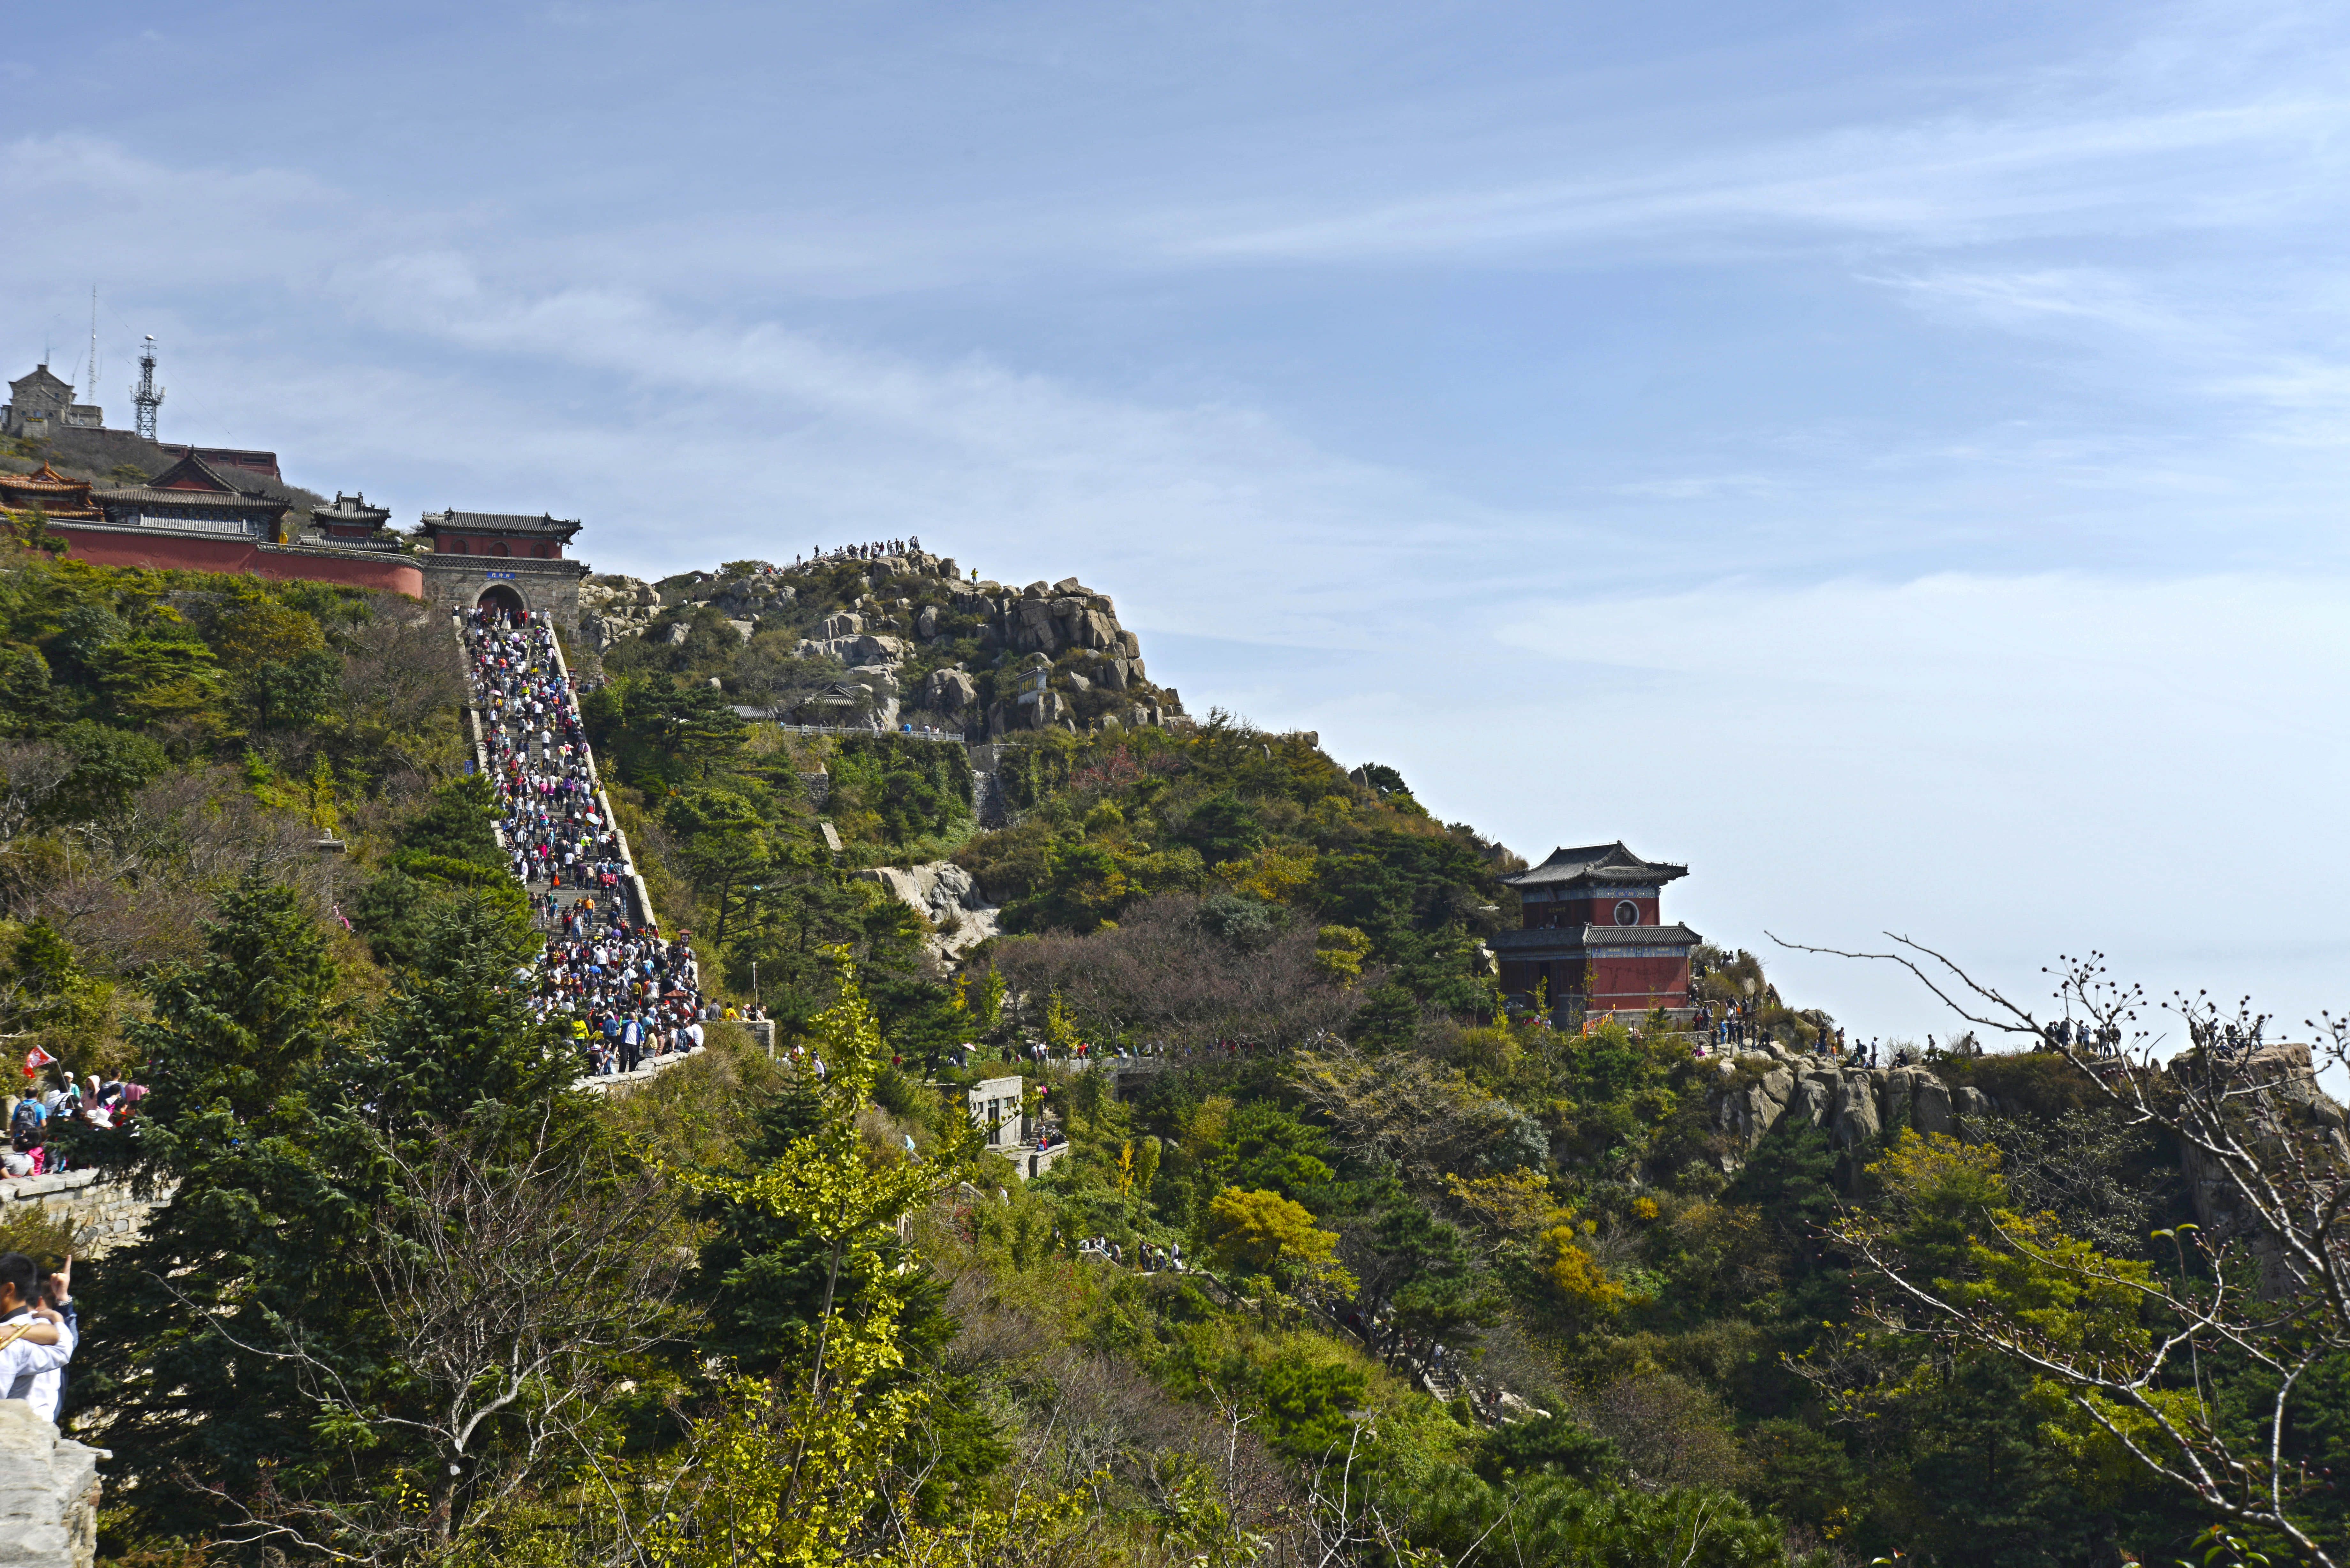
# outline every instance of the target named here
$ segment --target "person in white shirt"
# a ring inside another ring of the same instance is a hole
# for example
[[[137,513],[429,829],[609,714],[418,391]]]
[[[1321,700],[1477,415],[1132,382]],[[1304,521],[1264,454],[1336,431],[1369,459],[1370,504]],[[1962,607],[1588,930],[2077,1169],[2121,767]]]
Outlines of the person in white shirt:
[[[68,1256],[57,1270],[40,1283],[34,1311],[56,1325],[59,1344],[66,1346],[68,1358],[78,1341],[78,1314],[71,1303],[70,1284],[72,1260]],[[67,1376],[63,1365],[33,1374],[24,1398],[45,1418],[57,1425]],[[7,1397],[17,1397],[12,1384]]]
[[[55,1422],[61,1386],[60,1371],[71,1359],[78,1336],[58,1313],[38,1303],[39,1272],[30,1258],[21,1253],[0,1255],[0,1397],[26,1399],[44,1419]]]

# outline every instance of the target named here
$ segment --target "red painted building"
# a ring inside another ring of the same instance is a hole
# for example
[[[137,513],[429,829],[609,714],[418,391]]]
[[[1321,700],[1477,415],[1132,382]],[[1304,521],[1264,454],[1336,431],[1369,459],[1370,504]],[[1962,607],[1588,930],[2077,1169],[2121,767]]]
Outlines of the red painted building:
[[[307,580],[400,594],[421,600],[427,597],[423,574],[415,559],[401,554],[359,552],[328,547],[271,545],[249,535],[178,532],[162,528],[70,523],[51,524],[72,557],[104,566],[157,570],[179,569],[215,573],[252,573],[271,580]]]
[[[1660,898],[1663,884],[1688,875],[1686,866],[1647,862],[1618,843],[1556,850],[1539,866],[1503,878],[1522,898],[1522,928],[1493,938],[1502,989],[1515,1005],[1533,1007],[1538,994],[1546,997],[1553,1019],[1563,1026],[1578,1027],[1585,1018],[1614,1012],[1637,1016],[1660,1007],[1685,1019],[1690,1013],[1690,951],[1702,939],[1685,926],[1662,923]]]
[[[142,484],[96,488],[89,496],[103,517],[50,515],[49,525],[75,557],[105,566],[253,574],[276,580],[308,580],[425,597],[424,575],[417,560],[400,549],[293,543],[283,536],[291,502],[235,483],[198,452],[190,452],[161,474]]]

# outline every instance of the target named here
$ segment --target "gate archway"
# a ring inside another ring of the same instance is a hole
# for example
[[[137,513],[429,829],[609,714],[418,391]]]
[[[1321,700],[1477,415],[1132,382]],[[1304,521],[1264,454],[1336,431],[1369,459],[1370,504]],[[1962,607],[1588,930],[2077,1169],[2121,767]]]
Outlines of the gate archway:
[[[502,583],[494,583],[484,588],[477,600],[477,607],[501,613],[522,613],[527,609],[526,603],[517,590],[509,585]]]

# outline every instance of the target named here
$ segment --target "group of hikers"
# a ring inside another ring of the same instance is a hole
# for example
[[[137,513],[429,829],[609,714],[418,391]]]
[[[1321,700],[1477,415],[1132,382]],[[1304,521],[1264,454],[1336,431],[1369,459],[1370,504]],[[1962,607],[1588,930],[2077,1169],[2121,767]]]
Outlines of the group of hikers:
[[[36,1049],[27,1054],[25,1071],[28,1083],[26,1095],[7,1096],[5,1111],[9,1141],[0,1152],[0,1174],[10,1178],[57,1174],[72,1168],[70,1128],[109,1129],[130,1117],[146,1092],[144,1085],[93,1074],[83,1083],[63,1074],[47,1088],[37,1087],[46,1070],[56,1065],[54,1058]]]
[[[920,550],[919,537],[910,535],[904,539],[879,540],[865,544],[841,545],[827,550],[820,547],[814,550],[806,557],[795,556],[794,566],[814,565],[829,561],[878,559]]]
[[[700,1049],[717,1010],[705,1001],[689,933],[668,940],[648,920],[631,921],[623,880],[629,873],[620,836],[602,805],[572,682],[559,665],[552,629],[529,614],[479,609],[464,629],[475,701],[484,717],[484,745],[512,871],[528,888],[534,920],[548,936],[539,961],[523,975],[536,1014],[567,1016],[572,1037],[589,1069],[598,1075],[634,1072],[649,1062]]]
[[[1134,1243],[1131,1249],[1133,1262],[1139,1271],[1146,1273],[1166,1271],[1181,1272],[1186,1270],[1180,1243],[1163,1245],[1145,1241]],[[1105,1234],[1080,1240],[1076,1251],[1080,1260],[1092,1257],[1122,1266],[1128,1262],[1128,1247]]]

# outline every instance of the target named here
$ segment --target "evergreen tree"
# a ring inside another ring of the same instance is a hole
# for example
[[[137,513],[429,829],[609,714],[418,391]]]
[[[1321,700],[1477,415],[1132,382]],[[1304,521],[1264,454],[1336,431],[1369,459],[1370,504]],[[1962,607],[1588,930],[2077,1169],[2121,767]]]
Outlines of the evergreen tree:
[[[299,1468],[313,1449],[308,1404],[298,1396],[292,1365],[271,1354],[288,1328],[328,1327],[343,1345],[364,1339],[369,1309],[355,1289],[348,1259],[364,1234],[373,1199],[321,1159],[318,1091],[323,1060],[340,1050],[343,1025],[330,1001],[337,975],[322,935],[293,890],[271,883],[256,863],[222,899],[200,959],[166,970],[151,983],[152,1019],[133,1030],[151,1092],[108,1152],[143,1182],[171,1191],[133,1243],[102,1261],[88,1293],[106,1301],[106,1332],[92,1337],[76,1401],[103,1407],[116,1495],[125,1498],[140,1535],[210,1535],[224,1515],[217,1490],[250,1495],[272,1460]]]

